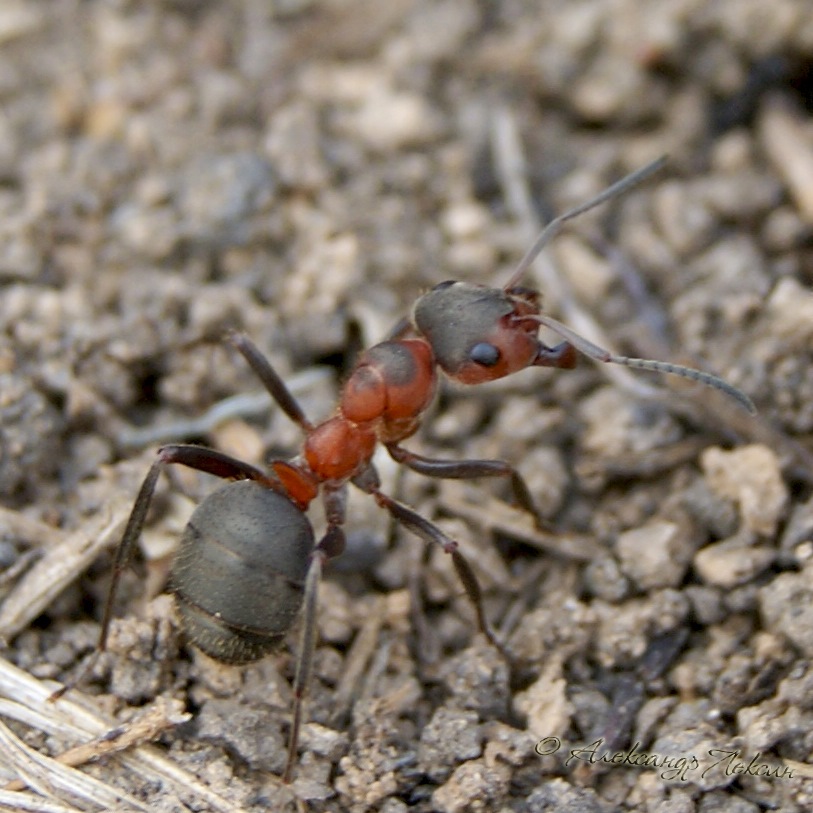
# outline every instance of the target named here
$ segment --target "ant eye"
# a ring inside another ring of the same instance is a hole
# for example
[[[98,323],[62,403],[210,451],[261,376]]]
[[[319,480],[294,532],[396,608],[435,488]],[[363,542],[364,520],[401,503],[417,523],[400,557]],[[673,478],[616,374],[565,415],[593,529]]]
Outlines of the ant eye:
[[[490,343],[481,342],[474,345],[469,352],[469,358],[476,363],[486,367],[493,367],[500,361],[500,352],[498,348]]]

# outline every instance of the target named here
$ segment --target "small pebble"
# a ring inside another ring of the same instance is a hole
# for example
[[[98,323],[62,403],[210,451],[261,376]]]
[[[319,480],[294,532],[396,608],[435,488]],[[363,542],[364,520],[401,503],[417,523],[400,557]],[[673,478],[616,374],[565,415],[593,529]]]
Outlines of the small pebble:
[[[689,524],[667,521],[654,521],[644,526],[627,531],[620,535],[616,543],[616,548],[623,572],[643,591],[654,588],[673,587],[680,584],[691,560],[696,544]]]
[[[780,574],[759,590],[759,606],[764,623],[767,629],[785,637],[807,657],[813,657],[813,563],[809,563],[799,572],[789,572]]]
[[[766,536],[773,535],[784,513],[788,498],[788,492],[783,479],[779,461],[774,451],[766,446],[754,444],[728,451],[715,447],[707,449],[701,457],[701,464],[710,488],[719,495],[737,502],[744,527],[754,533]]]

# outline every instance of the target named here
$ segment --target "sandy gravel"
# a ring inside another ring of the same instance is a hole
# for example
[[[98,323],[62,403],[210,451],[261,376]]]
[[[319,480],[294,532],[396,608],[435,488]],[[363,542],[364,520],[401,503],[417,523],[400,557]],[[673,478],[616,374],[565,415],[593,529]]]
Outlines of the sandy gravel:
[[[0,810],[465,811],[739,813],[813,810],[813,320],[813,17],[808,0],[585,0],[574,2],[515,0],[241,0],[225,1],[5,0],[0,8],[0,638],[0,785],[24,776],[30,790],[0,789]],[[297,647],[294,634],[278,654],[246,668],[222,667],[185,645],[163,587],[175,543],[192,510],[217,483],[179,467],[163,480],[141,545],[122,580],[109,647],[81,688],[53,706],[43,702],[55,683],[76,676],[95,646],[116,543],[139,486],[162,442],[202,442],[253,463],[296,453],[301,434],[268,400],[241,358],[221,342],[230,327],[246,331],[282,373],[313,420],[327,416],[357,352],[381,340],[424,290],[448,278],[502,285],[545,221],[665,152],[668,166],[631,194],[575,221],[522,281],[541,290],[550,314],[614,351],[709,369],[746,392],[760,411],[754,418],[722,394],[678,380],[582,362],[574,372],[535,369],[477,389],[446,385],[410,448],[438,457],[506,458],[520,469],[555,534],[541,534],[504,501],[510,494],[501,482],[434,482],[380,460],[383,487],[459,540],[483,586],[486,614],[520,665],[512,671],[480,635],[448,557],[398,528],[363,494],[350,501],[348,552],[331,568],[320,591],[319,645],[295,783],[280,785]],[[93,738],[144,713],[119,746]],[[70,769],[47,759],[89,742]],[[128,744],[123,756],[87,759]],[[68,701],[88,708],[61,714]]]

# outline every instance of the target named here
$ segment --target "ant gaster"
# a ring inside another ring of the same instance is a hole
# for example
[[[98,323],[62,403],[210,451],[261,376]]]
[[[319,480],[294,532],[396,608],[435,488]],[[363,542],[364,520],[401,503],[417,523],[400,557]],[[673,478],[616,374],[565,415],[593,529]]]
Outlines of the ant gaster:
[[[399,445],[415,433],[436,391],[439,367],[449,378],[467,385],[493,381],[531,366],[573,368],[579,352],[594,359],[683,376],[722,390],[753,412],[753,404],[742,392],[713,375],[677,365],[614,355],[596,346],[540,312],[539,293],[516,284],[538,254],[566,221],[629,189],[661,167],[662,158],[617,182],[587,203],[563,214],[546,227],[502,289],[455,281],[442,282],[417,300],[410,323],[399,325],[390,338],[363,353],[343,387],[335,415],[314,426],[268,361],[245,335],[232,332],[226,339],[240,352],[280,408],[302,429],[305,439],[300,454],[290,460],[272,460],[264,470],[206,447],[170,444],[161,448],[139,491],[117,552],[96,655],[106,647],[115,593],[124,566],[143,527],[157,480],[166,464],[179,464],[231,481],[207,497],[193,513],[181,539],[171,575],[171,586],[188,640],[218,661],[235,665],[258,660],[273,650],[303,612],[294,688],[294,703],[283,782],[290,782],[296,760],[303,702],[309,680],[316,635],[315,611],[323,563],[343,553],[347,482],[359,487],[416,536],[448,552],[485,636],[508,659],[507,654],[485,620],[478,581],[457,543],[433,523],[381,491],[371,459],[379,442],[396,461],[419,473],[438,478],[506,477],[518,505],[541,523],[527,485],[514,467],[499,460],[438,460],[419,455]],[[304,511],[321,492],[328,527],[318,544]],[[536,338],[541,324],[563,337],[564,342],[550,348]]]

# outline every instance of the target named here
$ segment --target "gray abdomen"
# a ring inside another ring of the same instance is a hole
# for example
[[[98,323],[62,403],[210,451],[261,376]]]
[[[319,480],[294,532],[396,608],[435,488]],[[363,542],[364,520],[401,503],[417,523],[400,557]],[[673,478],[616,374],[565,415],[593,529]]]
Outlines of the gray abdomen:
[[[193,513],[183,535],[172,571],[171,590],[175,594],[184,629],[190,642],[217,660],[234,664],[257,660],[272,650],[292,626],[301,608],[305,579],[314,547],[313,533],[306,515],[285,496],[250,480],[228,483],[207,497]]]

